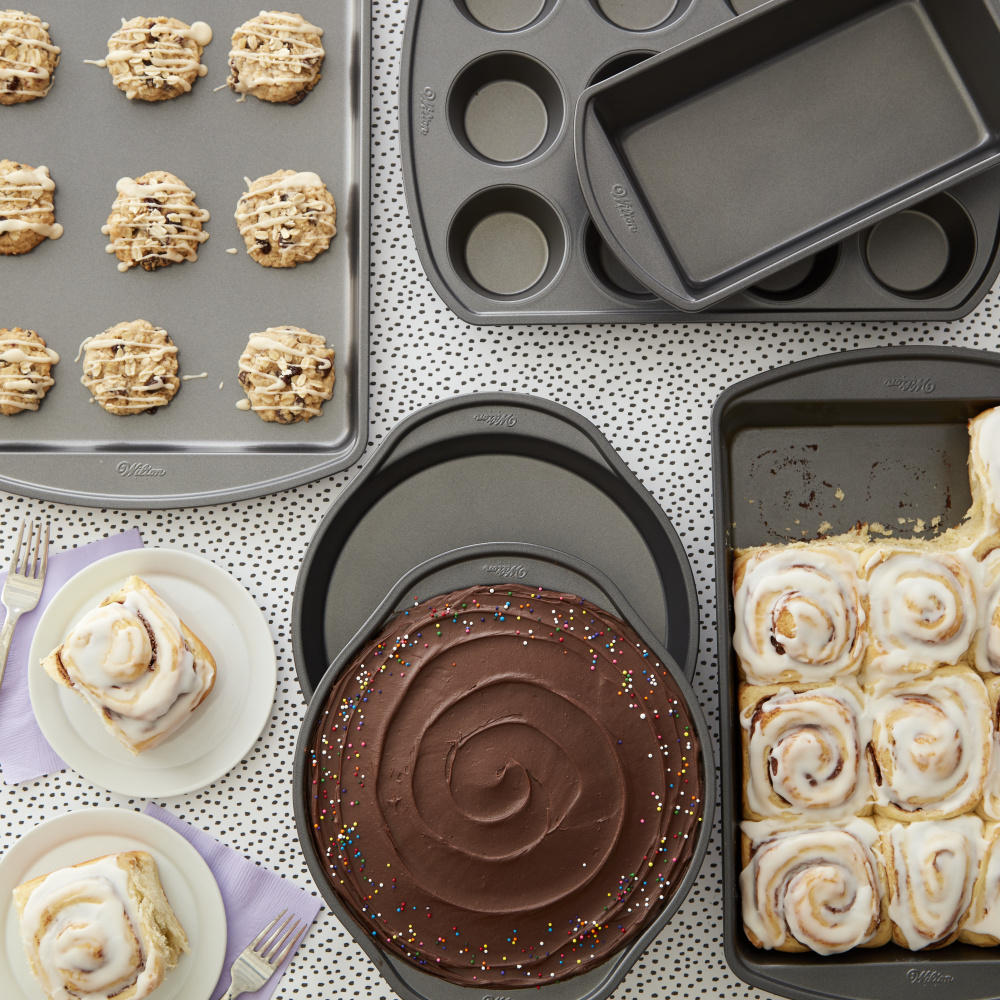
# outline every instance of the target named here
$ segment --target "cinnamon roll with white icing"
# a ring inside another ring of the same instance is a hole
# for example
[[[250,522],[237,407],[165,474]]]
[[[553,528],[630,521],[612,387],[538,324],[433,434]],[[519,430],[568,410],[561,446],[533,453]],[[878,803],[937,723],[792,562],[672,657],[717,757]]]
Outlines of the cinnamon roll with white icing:
[[[960,941],[982,947],[991,947],[1000,944],[1000,823],[985,823],[983,828],[982,851],[978,876],[973,888],[972,901],[959,935]]]
[[[778,821],[746,822],[741,825],[743,868],[740,879],[743,922],[748,938],[757,947],[787,952],[804,952],[810,950],[822,955],[842,953],[856,947],[879,947],[887,942],[892,928],[887,918],[884,879],[874,848],[879,838],[874,823],[864,818],[833,824],[790,827]]]
[[[870,689],[869,709],[873,721],[870,761],[877,812],[898,820],[943,819],[974,810],[982,794],[992,756],[994,736],[993,715],[985,683],[968,667],[950,667],[936,671],[934,675],[894,684],[888,677]]]
[[[965,661],[978,625],[977,587],[978,566],[970,550],[945,551],[928,548],[922,551],[875,546],[865,551],[861,558],[862,572],[867,582],[867,599],[871,643],[866,660],[866,675],[873,679],[882,674],[923,674],[939,666],[956,664]]]
[[[135,755],[156,746],[186,722],[194,710],[205,700],[215,683],[216,665],[211,653],[149,585],[134,575],[123,587],[78,621],[63,643],[44,660],[42,666],[54,680],[79,694],[93,707],[108,730]]]
[[[866,648],[865,620],[856,553],[832,546],[793,545],[785,547],[768,547],[737,554],[733,575],[735,618],[734,647],[747,680],[753,684],[824,682],[857,672]]]
[[[850,678],[837,684],[814,688],[779,686],[760,687],[742,686],[739,697],[743,733],[744,785],[744,816],[753,820],[770,817],[803,818],[813,820],[846,818],[871,812],[872,804],[867,758],[872,723],[864,706],[864,694]]]
[[[187,938],[168,901],[161,884],[155,860],[146,852],[137,851],[105,856],[38,877],[15,888],[13,894],[19,920],[21,938],[31,972],[49,1000],[142,1000],[162,983],[166,972],[175,966],[181,954],[190,950]]]
[[[888,910],[892,923],[892,939],[900,946],[914,951],[945,946],[957,939],[970,907],[983,849],[983,823],[977,816],[962,816],[950,820],[898,823],[881,817],[876,820],[880,833],[879,852],[884,866],[889,894]]]

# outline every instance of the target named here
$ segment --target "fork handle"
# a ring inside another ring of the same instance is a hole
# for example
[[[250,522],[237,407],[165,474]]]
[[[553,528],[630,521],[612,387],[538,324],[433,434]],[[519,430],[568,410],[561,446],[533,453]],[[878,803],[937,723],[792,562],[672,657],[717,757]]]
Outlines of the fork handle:
[[[0,633],[0,684],[2,684],[3,677],[13,632],[21,613],[17,612],[8,611],[7,615]]]

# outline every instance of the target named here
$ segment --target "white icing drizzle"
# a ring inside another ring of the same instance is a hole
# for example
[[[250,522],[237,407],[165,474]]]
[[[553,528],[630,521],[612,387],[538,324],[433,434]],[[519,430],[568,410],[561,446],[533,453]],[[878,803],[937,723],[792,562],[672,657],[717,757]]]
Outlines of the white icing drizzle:
[[[144,343],[134,340],[109,336],[108,331],[96,337],[87,337],[81,344],[75,362],[86,351],[122,347],[122,351],[109,358],[84,359],[84,383],[90,377],[96,379],[103,372],[103,376],[89,387],[99,403],[113,399],[116,407],[131,410],[144,410],[168,404],[170,395],[157,396],[160,391],[169,387],[162,374],[153,373],[153,369],[167,354],[177,354],[178,348],[171,343]],[[128,374],[129,380],[137,384],[132,385],[132,391],[123,396],[123,374]],[[166,336],[166,331],[156,327],[156,332]]]
[[[970,455],[974,482],[978,481],[981,490],[987,530],[996,531],[1000,526],[1000,452],[1000,407],[985,411],[970,422]]]
[[[121,603],[112,603],[92,610],[72,629],[58,655],[74,686],[99,713],[108,716],[127,746],[155,745],[185,722],[211,679],[206,664],[196,660],[184,637],[177,614],[153,592],[128,588]]]
[[[976,634],[973,646],[974,658],[977,669],[986,674],[1000,674],[1000,549],[995,549],[981,562],[981,575],[979,589],[980,605],[978,614],[979,630]]]
[[[56,188],[45,165],[29,170],[17,169],[0,178],[0,234],[24,231],[31,231],[48,238],[57,239],[64,233],[61,224],[44,222],[42,217],[55,211],[51,193]]]
[[[976,816],[961,816],[944,822],[932,821],[893,825],[886,835],[884,850],[886,867],[896,875],[890,878],[889,914],[911,950],[919,950],[950,937],[958,928],[969,906],[983,846],[982,821]]]
[[[291,391],[304,400],[310,397],[326,400],[332,397],[332,388],[324,384],[323,378],[315,375],[328,371],[332,365],[331,360],[310,350],[307,344],[302,350],[267,335],[276,333],[289,335],[304,343],[309,335],[298,328],[284,326],[268,329],[263,333],[251,335],[246,350],[265,356],[265,366],[279,365],[277,373],[261,370],[265,367],[252,358],[248,361],[245,355],[240,357],[239,372],[253,373],[271,380],[269,385],[252,389],[256,395],[275,396]],[[252,404],[248,398],[236,403],[238,410],[274,411],[293,408],[288,405]],[[321,413],[321,408],[303,403],[294,407],[295,411],[316,415]],[[325,349],[325,339],[316,336],[315,347]],[[268,357],[272,350],[283,356],[278,362]],[[301,370],[294,371],[293,366]]]
[[[196,375],[185,375],[181,377],[181,380],[184,381],[200,379],[207,378],[209,373],[203,372]]]
[[[25,28],[32,28],[47,31],[49,25],[33,15],[15,10],[2,10],[0,14],[0,81],[13,79],[48,80],[48,85],[35,96],[46,96],[52,87],[51,72],[40,63],[48,61],[41,57],[42,52],[58,55],[61,51],[60,47],[43,40],[26,37]],[[19,49],[18,58],[1,55],[7,43]],[[0,84],[0,92],[5,88]]]
[[[59,354],[35,341],[21,339],[13,336],[0,336],[0,363],[17,365],[17,371],[6,374],[0,371],[0,405],[15,407],[19,411],[38,409],[41,397],[54,383],[54,379],[35,368],[40,365],[51,366],[59,361]]]
[[[740,825],[755,847],[750,863],[740,875],[743,921],[767,949],[783,946],[790,937],[821,955],[841,953],[872,940],[878,928],[881,901],[876,862],[871,851],[878,837],[873,825],[857,819],[842,824],[784,830],[774,820]]]
[[[83,60],[88,64],[109,68],[116,64],[123,64],[126,72],[115,76],[116,85],[123,89],[129,99],[134,99],[142,89],[152,86],[151,78],[157,78],[169,87],[177,87],[188,93],[191,89],[190,75],[205,77],[208,68],[200,62],[201,50],[212,41],[212,28],[200,20],[189,26],[155,23],[150,27],[146,26],[147,18],[135,18],[133,24],[123,17],[121,28],[108,40],[109,54],[102,60]],[[184,46],[178,38],[192,40],[197,47]]]
[[[881,673],[923,672],[936,666],[959,663],[967,653],[977,627],[976,563],[969,550],[938,553],[878,550],[866,558],[862,571],[867,578],[873,651],[871,667]]]
[[[832,546],[761,551],[753,555],[746,564],[744,576],[734,596],[736,626],[733,643],[749,682],[758,684],[793,681],[821,682],[854,672],[860,665],[867,639],[863,626],[865,620],[856,554]]]
[[[868,801],[870,789],[865,751],[870,738],[871,720],[864,709],[861,691],[843,684],[796,693],[786,688],[747,709],[740,721],[748,732],[749,767],[746,790],[748,807],[761,816],[799,815],[813,819],[837,819],[855,815]]]
[[[117,237],[105,250],[110,254],[117,254],[119,250],[127,250],[129,259],[118,263],[118,270],[123,273],[147,260],[164,259],[174,262],[198,260],[196,247],[210,237],[200,226],[210,219],[210,213],[194,205],[195,193],[181,182],[161,181],[145,181],[124,177],[117,182],[116,189],[118,194],[111,213],[122,216],[123,222],[135,235]],[[102,233],[109,235],[112,227],[108,223],[102,227]],[[166,195],[166,200],[159,202],[158,195]]]
[[[901,684],[888,677],[875,684],[869,706],[873,722],[872,749],[880,773],[873,775],[873,787],[877,804],[894,807],[902,814],[896,818],[942,818],[972,809],[980,797],[991,759],[994,737],[992,714],[984,682],[969,668],[958,668]]]
[[[323,36],[323,30],[305,20],[301,15],[274,11],[261,11],[259,17],[268,19],[270,24],[255,18],[238,28],[233,37],[233,47],[229,53],[231,68],[235,59],[246,61],[239,71],[239,78],[229,77],[229,86],[245,100],[245,95],[263,87],[300,83],[308,87],[318,78],[325,51],[322,46],[307,41],[305,35]],[[292,37],[286,39],[281,37],[282,33]]]
[[[975,887],[972,907],[963,929],[976,933],[987,935],[1000,940],[1000,838],[998,830],[995,826],[985,845],[985,855],[981,861],[979,877]]]
[[[138,908],[130,893],[127,874],[110,855],[77,867],[61,869],[50,874],[33,890],[26,903],[21,921],[21,938],[41,978],[41,985],[52,1000],[105,1000],[134,985],[133,1000],[147,997],[159,985],[154,970],[146,967],[146,953],[143,946]]]
[[[250,233],[258,243],[277,245],[281,250],[298,249],[310,249],[319,244],[327,244],[336,231],[328,234],[306,226],[310,216],[334,214],[336,208],[321,196],[325,185],[315,172],[298,172],[266,182],[263,186],[244,177],[248,191],[239,200],[235,217],[238,223],[240,235],[245,238]],[[286,194],[288,201],[266,198],[271,194]],[[265,200],[255,208],[250,208],[250,200],[261,197]]]

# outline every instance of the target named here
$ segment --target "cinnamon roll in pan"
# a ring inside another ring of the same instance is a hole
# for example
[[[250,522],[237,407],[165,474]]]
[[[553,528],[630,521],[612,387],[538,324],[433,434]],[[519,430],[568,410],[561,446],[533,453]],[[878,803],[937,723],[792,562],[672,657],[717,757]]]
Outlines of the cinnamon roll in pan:
[[[64,642],[41,663],[52,680],[76,692],[94,709],[109,732],[135,755],[156,746],[177,730],[203,702],[215,684],[216,662],[204,644],[144,580],[132,575],[123,586],[75,624]]]

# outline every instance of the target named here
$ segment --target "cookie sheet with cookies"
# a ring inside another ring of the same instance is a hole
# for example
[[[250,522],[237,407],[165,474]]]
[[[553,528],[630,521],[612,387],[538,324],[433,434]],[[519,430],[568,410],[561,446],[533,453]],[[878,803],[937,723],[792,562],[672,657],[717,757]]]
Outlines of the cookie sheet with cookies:
[[[958,525],[931,538],[893,538],[865,523],[838,537],[736,550],[733,564],[734,650],[742,679],[738,692],[743,746],[742,903],[745,934],[758,948],[831,954],[892,942],[911,951],[940,948],[959,940],[984,946],[997,943],[1000,882],[994,875],[995,825],[1000,816],[1000,665],[991,654],[1000,613],[997,567],[1000,556],[1000,492],[995,471],[1000,467],[1000,409],[989,409],[969,420],[971,508]]]

